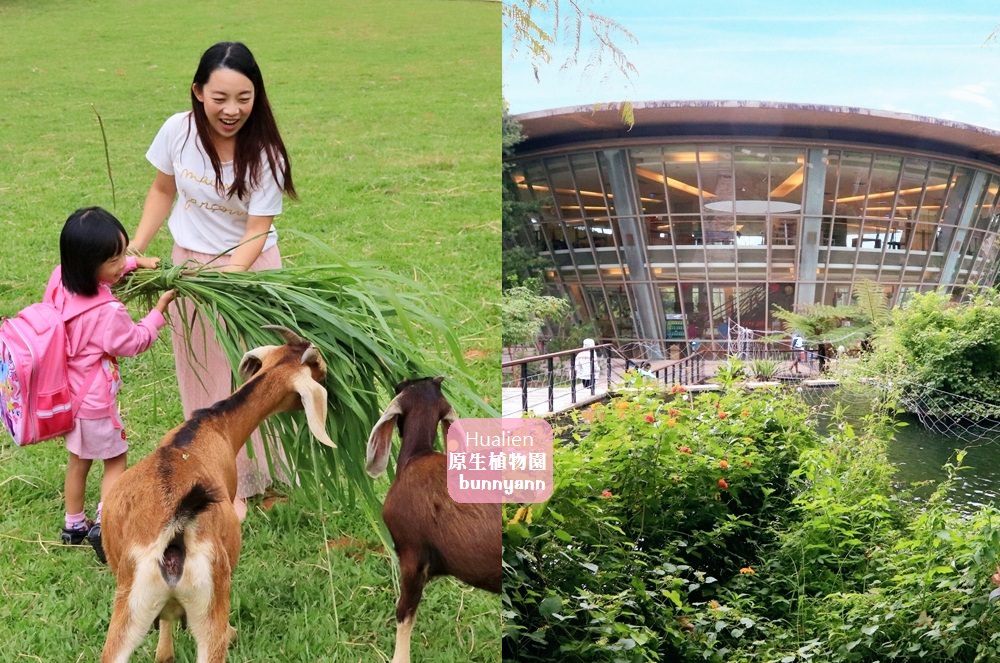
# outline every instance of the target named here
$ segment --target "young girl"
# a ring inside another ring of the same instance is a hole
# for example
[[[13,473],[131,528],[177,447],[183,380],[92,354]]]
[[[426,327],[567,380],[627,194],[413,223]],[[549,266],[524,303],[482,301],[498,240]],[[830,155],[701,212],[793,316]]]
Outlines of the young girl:
[[[126,467],[127,440],[116,406],[116,395],[120,386],[117,357],[137,355],[150,347],[165,323],[163,314],[174,295],[173,291],[163,292],[154,308],[138,324],[134,323],[124,305],[112,295],[109,286],[137,267],[154,268],[159,258],[127,258],[128,235],[119,220],[101,207],[77,209],[67,220],[60,235],[60,263],[50,278],[44,298],[62,311],[66,323],[69,383],[71,391],[80,403],[73,430],[65,436],[69,458],[64,488],[66,513],[61,538],[67,544],[80,544],[86,537],[103,561],[100,533],[101,506],[109,488]],[[84,502],[86,479],[94,459],[104,461],[101,495],[93,525],[86,517]]]
[[[173,115],[162,126],[145,155],[156,171],[131,248],[142,253],[168,218],[168,226],[174,241],[172,259],[175,264],[189,262],[208,263],[225,271],[250,271],[281,268],[281,261],[273,219],[282,211],[282,193],[296,197],[289,159],[270,106],[259,67],[248,47],[238,42],[221,42],[210,47],[202,56],[191,85],[191,110]],[[173,343],[180,393],[185,416],[229,396],[232,391],[232,369],[208,324],[198,318],[191,329],[174,328]],[[256,462],[250,461],[244,446],[237,459],[238,486],[233,505],[242,521],[246,512],[245,497],[262,493],[271,483],[264,446],[257,432],[251,442]],[[271,443],[269,453],[283,465],[280,444]],[[178,319],[193,320],[191,313]]]

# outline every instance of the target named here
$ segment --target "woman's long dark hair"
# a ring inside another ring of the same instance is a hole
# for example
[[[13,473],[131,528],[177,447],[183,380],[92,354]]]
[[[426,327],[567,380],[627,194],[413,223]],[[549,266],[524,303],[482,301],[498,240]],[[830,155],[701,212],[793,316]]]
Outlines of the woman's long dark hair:
[[[260,185],[261,165],[260,154],[265,154],[276,181],[291,198],[298,198],[293,183],[290,161],[271,109],[260,69],[250,50],[242,42],[220,42],[210,47],[203,55],[194,76],[193,85],[203,88],[214,71],[220,68],[226,68],[241,73],[254,84],[254,102],[252,110],[244,125],[237,133],[234,156],[234,182],[225,195],[245,198],[250,190]],[[216,177],[217,187],[222,191],[221,161],[212,143],[210,129],[203,102],[199,101],[192,86],[191,96],[193,115],[198,134],[212,164]],[[283,178],[283,185],[278,176],[279,168]]]

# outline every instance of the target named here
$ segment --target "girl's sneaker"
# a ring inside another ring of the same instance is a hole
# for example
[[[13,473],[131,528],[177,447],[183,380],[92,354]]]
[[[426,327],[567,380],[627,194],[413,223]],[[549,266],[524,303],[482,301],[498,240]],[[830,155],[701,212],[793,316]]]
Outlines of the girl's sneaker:
[[[88,519],[72,527],[63,527],[61,534],[61,539],[64,544],[69,545],[80,545],[87,537],[90,530],[93,525],[92,521]]]

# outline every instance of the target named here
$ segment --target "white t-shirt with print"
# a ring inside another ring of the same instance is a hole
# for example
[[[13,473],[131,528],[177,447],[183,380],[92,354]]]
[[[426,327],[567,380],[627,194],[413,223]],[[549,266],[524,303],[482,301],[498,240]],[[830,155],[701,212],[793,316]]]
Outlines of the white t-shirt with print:
[[[231,252],[242,241],[249,215],[262,216],[275,216],[282,212],[282,188],[275,180],[266,157],[262,155],[260,184],[243,199],[220,194],[215,186],[215,172],[198,136],[191,111],[184,111],[168,118],[157,134],[146,154],[147,160],[160,171],[175,178],[178,195],[168,220],[168,226],[176,244],[190,250],[213,255]],[[233,181],[233,162],[221,163],[223,190],[228,190]],[[277,232],[272,224],[263,251],[271,248],[277,243]]]

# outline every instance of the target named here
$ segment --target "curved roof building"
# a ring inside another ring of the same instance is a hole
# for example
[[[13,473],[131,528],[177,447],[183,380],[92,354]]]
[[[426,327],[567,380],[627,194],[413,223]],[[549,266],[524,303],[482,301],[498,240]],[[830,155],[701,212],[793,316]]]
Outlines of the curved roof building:
[[[915,292],[941,288],[959,297],[968,284],[993,284],[997,277],[1000,223],[1000,133],[960,123],[854,108],[749,102],[670,102],[635,103],[635,126],[626,128],[616,111],[579,107],[518,115],[525,140],[516,146],[512,173],[522,199],[536,201],[540,212],[525,223],[526,238],[552,261],[546,275],[574,300],[582,316],[595,322],[602,337],[620,343],[636,339],[666,339],[677,342],[725,338],[732,324],[762,332],[782,329],[773,315],[775,307],[790,309],[816,303],[841,306],[850,303],[853,283],[867,278],[882,285],[894,306]]]

